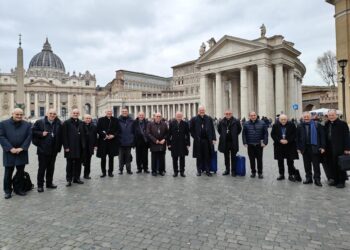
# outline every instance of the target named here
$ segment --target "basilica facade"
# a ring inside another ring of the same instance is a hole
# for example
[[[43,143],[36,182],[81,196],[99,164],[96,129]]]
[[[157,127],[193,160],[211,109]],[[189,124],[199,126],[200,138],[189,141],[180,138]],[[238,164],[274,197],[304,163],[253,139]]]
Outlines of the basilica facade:
[[[242,118],[248,116],[249,111],[254,110],[261,116],[266,116],[272,118],[277,114],[284,113],[292,117],[300,117],[302,107],[302,80],[306,70],[304,64],[298,59],[301,53],[295,48],[293,43],[285,40],[281,35],[266,37],[266,29],[262,25],[260,38],[249,40],[226,35],[217,41],[213,38],[200,45],[198,58],[173,66],[173,76],[165,77],[125,70],[117,70],[114,78],[103,87],[96,87],[96,77],[87,71],[83,74],[70,74],[65,72],[64,64],[58,56],[53,53],[50,44],[46,41],[42,51],[33,57],[26,72],[23,67],[23,58],[21,45],[18,49],[17,68],[9,73],[0,73],[0,96],[3,101],[0,110],[0,116],[7,116],[16,105],[23,104],[27,117],[36,119],[43,116],[48,108],[55,108],[61,118],[65,119],[71,109],[76,108],[95,117],[103,116],[106,109],[112,109],[115,115],[119,115],[122,107],[127,107],[133,117],[142,110],[149,119],[156,112],[161,112],[164,118],[169,119],[175,116],[176,111],[182,111],[187,119],[197,114],[198,105],[204,105],[209,115],[218,118],[222,117],[225,110],[229,109],[233,110],[234,116]]]
[[[41,52],[33,56],[26,71],[24,68],[23,59],[23,50],[20,43],[17,52],[17,65],[15,69],[12,69],[10,73],[0,73],[0,97],[1,101],[0,110],[0,118],[4,118],[9,116],[15,107],[21,107],[25,112],[26,119],[36,119],[45,115],[48,109],[53,108],[57,110],[58,116],[64,119],[68,117],[71,109],[76,108],[80,109],[83,114],[88,113],[94,115],[96,112],[96,77],[88,71],[77,74],[73,71],[72,74],[66,72],[63,62],[53,51],[47,38]]]

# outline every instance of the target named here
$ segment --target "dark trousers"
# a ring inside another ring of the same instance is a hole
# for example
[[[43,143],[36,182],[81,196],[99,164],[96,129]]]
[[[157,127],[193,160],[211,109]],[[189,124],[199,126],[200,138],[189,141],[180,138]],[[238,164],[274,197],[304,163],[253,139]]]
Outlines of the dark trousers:
[[[127,172],[130,172],[131,170],[131,147],[120,147],[119,152],[119,170],[122,171],[123,171],[125,164]]]
[[[327,160],[328,158],[327,164],[329,172],[329,175],[330,179],[334,179],[334,180],[337,184],[340,183],[345,183],[346,179],[347,179],[347,175],[346,171],[342,171],[339,165],[338,164],[338,155],[334,154],[330,151],[328,151],[327,154],[328,155]]]
[[[91,159],[92,155],[88,155],[86,156],[85,157],[83,162],[84,168],[84,177],[89,177],[91,170]]]
[[[172,157],[173,161],[173,165],[174,173],[178,173],[179,171],[178,161],[179,163],[180,161],[180,172],[183,173],[184,173],[185,169],[185,156],[175,156],[177,157]]]
[[[295,171],[294,164],[294,160],[290,159],[287,159],[288,172],[289,176],[290,176],[294,175]],[[284,176],[285,172],[284,161],[284,159],[279,159],[278,162],[279,174],[282,176]]]
[[[53,181],[53,177],[55,168],[55,163],[57,154],[51,155],[38,154],[38,158],[39,164],[37,179],[37,186],[39,187],[43,187],[45,180],[44,182],[44,177],[46,173],[46,186],[48,186],[52,185]]]
[[[81,159],[79,158],[67,158],[66,174],[66,178],[67,182],[72,182],[73,179],[75,181],[80,180],[81,170]]]
[[[320,169],[320,154],[318,153],[313,152],[312,147],[312,145],[306,145],[305,150],[303,153],[303,157],[304,167],[306,175],[306,179],[308,180],[312,180],[312,169],[313,167],[314,174],[313,176],[314,180],[320,180],[321,176]]]
[[[114,156],[108,155],[109,161],[109,166],[108,173],[111,174],[113,173],[114,167]],[[106,175],[106,161],[107,155],[103,156],[105,157],[101,157],[101,168],[102,174]]]
[[[156,152],[152,152],[151,156],[152,166],[152,173],[161,173],[165,172],[165,151],[160,151]]]
[[[144,171],[148,170],[148,148],[146,144],[140,146],[136,146],[136,150],[135,148],[136,154],[136,161],[138,171],[143,169]]]
[[[230,166],[231,168],[231,172],[234,173],[235,173],[236,165],[236,157],[237,151],[235,151],[229,148],[226,148],[224,154],[225,163],[225,167],[227,172],[230,172]]]
[[[263,166],[262,162],[263,156],[263,146],[262,148],[260,144],[257,145],[248,145],[248,154],[250,162],[251,170],[251,171],[254,175],[256,172],[256,161],[257,163],[258,174],[263,174]]]
[[[5,167],[4,176],[4,192],[7,193],[11,193],[12,191],[12,179],[15,166],[7,166]],[[23,185],[24,173],[24,169],[25,165],[16,166],[16,170],[17,168],[16,174],[19,178],[19,180],[21,180],[19,184],[19,189],[21,190],[14,190],[17,191],[23,191]]]
[[[210,148],[211,147],[208,140],[206,139],[201,139],[200,142],[200,154],[197,158],[196,164],[197,166],[197,171],[200,172],[204,171],[208,173],[210,172],[211,151]]]

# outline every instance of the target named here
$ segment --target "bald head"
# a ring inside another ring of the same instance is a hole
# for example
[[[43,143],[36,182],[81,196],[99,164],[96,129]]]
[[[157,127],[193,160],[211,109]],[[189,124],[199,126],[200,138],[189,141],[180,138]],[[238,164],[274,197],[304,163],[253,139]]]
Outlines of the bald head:
[[[201,104],[198,108],[198,113],[200,116],[204,116],[205,114],[205,107],[202,105]]]
[[[145,119],[145,115],[144,112],[140,111],[138,114],[138,119],[141,120],[141,121]]]
[[[19,108],[15,108],[12,113],[12,119],[17,122],[22,121],[23,119],[23,110]]]
[[[158,122],[156,123],[160,122],[160,121],[162,117],[161,113],[159,112],[158,112],[154,114],[154,118],[155,122]]]
[[[180,122],[183,118],[183,113],[179,111],[178,112],[177,110],[176,115],[175,117],[178,122]]]
[[[304,112],[303,115],[303,121],[306,122],[310,122],[311,118],[311,116],[310,112]]]
[[[112,109],[108,108],[109,109],[106,109],[105,113],[108,118],[112,117],[113,111],[112,113]]]
[[[92,116],[89,114],[85,114],[83,117],[84,123],[89,124],[92,122]]]
[[[279,116],[279,122],[283,125],[285,125],[288,121],[288,117],[286,115],[282,114]]]
[[[50,121],[56,120],[54,119],[57,117],[57,113],[56,110],[51,108],[51,110],[50,108],[47,112],[47,119]]]

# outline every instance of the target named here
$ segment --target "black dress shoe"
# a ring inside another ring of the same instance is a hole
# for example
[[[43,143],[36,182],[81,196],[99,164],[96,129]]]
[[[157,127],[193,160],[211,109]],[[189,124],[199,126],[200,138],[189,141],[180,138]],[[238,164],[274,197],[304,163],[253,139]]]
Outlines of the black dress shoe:
[[[84,179],[91,179],[91,177],[89,176],[84,176]]]
[[[258,178],[261,179],[263,179],[263,177],[264,179],[263,174],[258,174]]]
[[[255,178],[256,177],[256,173],[252,173],[250,176],[251,178]]]
[[[296,180],[294,176],[293,175],[289,175],[288,180],[292,182],[296,182]]]
[[[310,179],[305,179],[307,180],[303,181],[303,184],[311,184],[314,182]]]
[[[165,172],[160,172],[159,175],[164,176],[165,174]]]
[[[131,171],[127,171],[127,174],[132,175],[134,173]]]
[[[9,199],[12,198],[12,194],[10,193],[5,193],[4,199],[5,197],[5,199]]]
[[[123,171],[119,171],[118,175],[119,173],[119,175],[123,175]]]
[[[322,184],[320,180],[315,180],[314,182],[316,186],[322,187]]]
[[[38,187],[37,190],[39,193],[44,192],[44,188],[42,187]]]
[[[328,181],[328,185],[331,186],[336,186],[337,185],[334,179],[329,179]]]
[[[68,187],[72,186],[72,183],[70,182],[69,181],[66,185],[66,187]]]
[[[201,176],[201,172],[197,172],[196,176],[197,174],[197,176]]]
[[[145,173],[149,174],[151,172],[148,170],[144,170],[144,174]]]
[[[109,173],[108,176],[110,177],[114,177],[114,174],[113,173]]]
[[[336,188],[345,188],[345,183],[338,183],[336,186]]]
[[[80,180],[74,180],[73,183],[80,184],[84,184],[84,182]]]
[[[102,178],[106,177],[106,174],[105,173],[101,175],[100,178]]]
[[[153,172],[152,171],[152,176],[157,176],[157,173]]]
[[[180,175],[181,177],[185,177],[187,176],[183,173],[185,172],[181,172]]]
[[[209,178],[210,177],[213,175],[209,172],[206,172],[206,174]]]
[[[230,174],[230,172],[226,170],[227,171],[224,171],[222,175],[224,175],[225,176]]]
[[[136,171],[137,174],[142,173],[142,169],[141,171],[140,169]]]
[[[178,177],[178,173],[176,171],[173,175],[173,177]]]
[[[285,178],[285,177],[281,175],[276,179],[279,181],[286,179]]]
[[[57,185],[52,184],[50,185],[46,185],[46,188],[51,189],[57,189]]]
[[[233,171],[232,170],[231,175],[232,177],[236,177],[237,176],[235,172]]]
[[[26,196],[26,193],[22,191],[18,191],[14,193],[18,194],[16,195],[22,196]]]

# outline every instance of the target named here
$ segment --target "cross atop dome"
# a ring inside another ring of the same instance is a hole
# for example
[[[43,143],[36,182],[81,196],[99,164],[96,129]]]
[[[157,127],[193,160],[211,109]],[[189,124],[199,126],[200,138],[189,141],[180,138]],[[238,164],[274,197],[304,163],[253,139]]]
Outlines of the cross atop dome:
[[[48,39],[46,36],[46,40],[43,46],[43,51],[52,51],[52,49],[50,43],[49,44]]]

